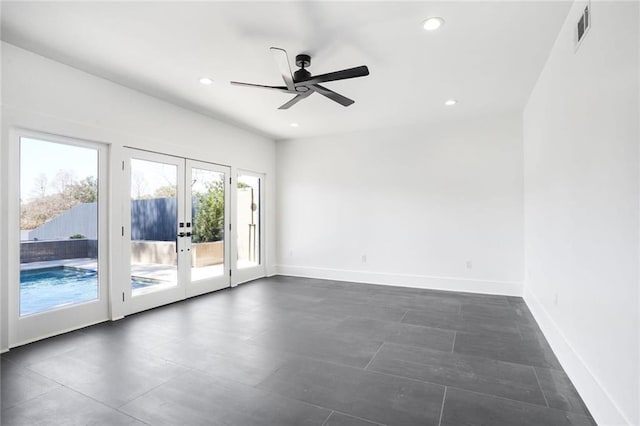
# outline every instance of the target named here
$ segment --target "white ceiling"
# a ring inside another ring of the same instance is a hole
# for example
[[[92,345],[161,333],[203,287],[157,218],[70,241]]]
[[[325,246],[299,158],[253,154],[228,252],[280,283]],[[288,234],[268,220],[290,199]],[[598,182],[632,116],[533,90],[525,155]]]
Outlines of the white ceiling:
[[[522,108],[537,78],[570,7],[570,1],[522,2],[311,2],[305,1],[267,2],[2,2],[2,40],[193,110],[249,128],[276,139],[292,138],[488,115]],[[311,74],[319,74],[365,64],[370,68],[371,76],[324,84],[330,88],[357,101],[347,109],[315,93],[289,110],[276,110],[292,95],[229,85],[230,80],[282,86],[283,82],[268,48],[272,46],[286,48],[293,64],[296,53],[312,54]],[[447,22],[441,30],[432,33],[422,30],[421,22],[428,16],[442,16]],[[453,109],[442,105],[450,97],[460,101]],[[206,75],[215,81],[207,87],[197,81]],[[292,128],[290,122],[298,122],[300,127]]]

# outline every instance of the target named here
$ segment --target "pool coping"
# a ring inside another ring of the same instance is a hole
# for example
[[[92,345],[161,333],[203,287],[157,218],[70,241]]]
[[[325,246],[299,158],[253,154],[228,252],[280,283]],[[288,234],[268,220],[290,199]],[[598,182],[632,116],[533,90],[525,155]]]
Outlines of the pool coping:
[[[46,269],[60,267],[70,267],[94,271],[97,271],[97,259],[91,258],[77,258],[73,259],[63,259],[48,261],[44,261],[25,263],[20,264],[20,271],[25,271],[41,269]]]

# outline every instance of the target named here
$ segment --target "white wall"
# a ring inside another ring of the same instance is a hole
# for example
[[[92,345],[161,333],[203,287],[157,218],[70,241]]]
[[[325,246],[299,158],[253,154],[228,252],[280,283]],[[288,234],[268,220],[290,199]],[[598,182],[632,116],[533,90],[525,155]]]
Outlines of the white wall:
[[[519,113],[469,122],[453,121],[436,126],[407,127],[277,142],[278,177],[278,272],[286,274],[442,289],[511,294],[520,294],[522,275],[522,156],[521,123]],[[466,267],[466,261],[472,261],[472,269]]]
[[[592,2],[592,28],[576,52],[573,43],[573,26],[585,3],[581,1],[575,4],[558,38],[524,112],[525,198],[525,298],[562,363],[600,425],[640,424],[639,363],[638,266],[639,204],[638,166],[639,122],[639,14],[637,2]]]
[[[2,146],[0,151],[1,197],[0,223],[1,229],[0,252],[7,253],[9,230],[7,226],[7,203],[11,200],[10,208],[15,208],[15,190],[10,188],[8,160],[10,129],[16,127],[106,143],[110,144],[114,172],[123,152],[124,145],[233,166],[232,173],[239,169],[266,173],[266,256],[267,274],[273,273],[273,255],[275,251],[275,184],[275,142],[205,116],[189,111],[7,44],[2,43]],[[7,255],[1,258],[0,294],[3,330],[0,348],[7,348]],[[110,212],[113,227],[110,235],[115,239],[118,234],[114,229],[120,225],[120,212],[113,208]],[[114,178],[113,197],[118,196],[124,183]],[[116,205],[115,198],[110,201]]]

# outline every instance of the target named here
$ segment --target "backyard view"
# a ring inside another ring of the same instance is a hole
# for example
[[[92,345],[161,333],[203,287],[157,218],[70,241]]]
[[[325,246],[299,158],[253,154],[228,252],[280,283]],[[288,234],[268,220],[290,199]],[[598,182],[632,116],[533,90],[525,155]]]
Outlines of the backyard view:
[[[176,165],[138,159],[131,159],[131,286],[133,295],[138,295],[178,285],[178,271],[176,246],[177,220],[177,189],[178,169]]]
[[[28,315],[78,303],[94,300],[98,298],[98,270],[97,266],[98,252],[98,153],[96,149],[21,137],[20,185],[20,315]]]
[[[98,265],[98,151],[93,148],[21,137],[20,176],[20,315],[28,315],[97,299],[99,294]],[[188,239],[189,259],[184,266],[190,268],[191,282],[225,275],[225,173],[193,166],[187,169],[185,186],[179,178],[183,171],[175,164],[132,158],[130,179],[131,289],[134,296],[176,286],[178,282],[178,255],[176,246],[180,233]],[[240,174],[237,185],[237,267],[242,268],[260,265],[260,177]],[[182,206],[187,209],[186,221],[177,213]]]
[[[191,241],[190,271],[191,280],[196,281],[224,275],[224,256],[225,202],[224,173],[193,167],[189,169],[189,183],[190,201],[186,204],[190,211],[191,221],[182,222],[184,226],[180,227],[178,220],[178,170],[177,165],[145,160],[131,159],[131,260],[133,295],[139,295],[177,285],[178,269],[178,258],[176,248],[177,232],[183,232]]]
[[[193,224],[191,267],[191,278],[195,281],[210,277],[224,275],[225,207],[225,178],[223,173],[195,168],[191,168],[191,205]]]

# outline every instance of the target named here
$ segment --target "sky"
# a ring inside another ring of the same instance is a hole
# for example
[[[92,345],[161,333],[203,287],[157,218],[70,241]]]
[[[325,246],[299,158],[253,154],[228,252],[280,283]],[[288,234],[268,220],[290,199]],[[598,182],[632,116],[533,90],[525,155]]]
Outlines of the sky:
[[[56,192],[53,185],[57,173],[62,170],[71,172],[75,179],[79,181],[91,176],[97,179],[98,163],[98,153],[96,149],[44,141],[22,137],[20,147],[20,194],[23,201],[34,198],[38,192],[39,186],[37,182],[40,175],[46,175],[48,187],[45,194],[52,194]]]
[[[159,188],[165,186],[171,186],[175,187],[177,178],[177,166],[172,164],[168,164],[138,159],[133,158],[131,161],[131,198],[134,199],[141,197],[152,195]]]
[[[23,137],[20,146],[20,192],[22,201],[27,201],[38,196],[40,192],[40,176],[45,175],[47,184],[45,195],[53,194],[57,191],[55,187],[55,177],[61,171],[70,172],[76,181],[80,181],[88,177],[98,178],[98,150],[91,148],[64,144]],[[153,194],[158,188],[169,185],[176,186],[177,167],[173,165],[137,159],[131,159],[131,196],[135,199],[139,191],[141,196]],[[206,184],[224,178],[223,173],[194,168],[192,172],[192,192],[206,192]]]
[[[137,159],[131,159],[131,177],[132,181],[131,190],[131,198],[136,199],[139,192],[141,196],[154,194],[157,189],[164,186],[170,185],[175,187],[176,183],[177,169],[176,165]],[[224,179],[224,175],[218,172],[202,169],[192,168],[192,193],[207,192],[207,185],[221,179]]]

